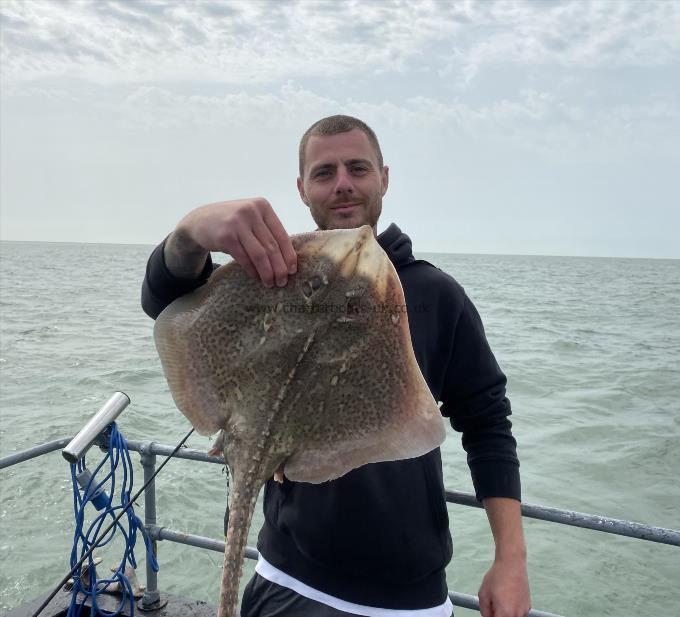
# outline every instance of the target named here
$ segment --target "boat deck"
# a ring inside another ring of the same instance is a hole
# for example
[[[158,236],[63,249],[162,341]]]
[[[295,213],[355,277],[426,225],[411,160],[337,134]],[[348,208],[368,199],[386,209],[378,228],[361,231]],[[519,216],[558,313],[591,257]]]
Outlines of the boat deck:
[[[141,611],[136,605],[135,613],[138,617],[142,616],[157,617],[185,617],[189,615],[193,617],[214,617],[217,611],[217,606],[209,603],[168,594],[163,594],[162,598],[168,600],[166,605],[156,610],[147,610]],[[71,600],[71,592],[62,589],[42,611],[41,617],[66,617]],[[22,605],[6,613],[4,617],[32,617],[49,594],[45,593]],[[112,594],[103,594],[97,597],[98,606],[108,612],[115,612],[120,604],[119,596]],[[128,604],[120,613],[125,617],[131,617]],[[81,617],[90,617],[90,609],[83,609]],[[91,601],[87,600],[84,604],[89,607]]]

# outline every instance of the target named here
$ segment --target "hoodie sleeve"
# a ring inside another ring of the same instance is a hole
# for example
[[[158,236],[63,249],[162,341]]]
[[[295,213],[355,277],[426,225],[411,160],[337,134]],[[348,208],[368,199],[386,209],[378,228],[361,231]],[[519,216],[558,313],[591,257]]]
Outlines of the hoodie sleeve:
[[[153,319],[157,318],[164,308],[177,298],[194,290],[206,283],[215,268],[209,254],[202,272],[197,279],[182,279],[173,275],[168,268],[164,259],[164,248],[167,237],[154,250],[148,260],[141,293],[141,302],[144,312]]]
[[[462,432],[462,444],[467,453],[467,459],[478,501],[488,497],[506,497],[521,500],[519,462],[516,453],[516,443],[511,431],[511,423],[508,417],[511,413],[510,403],[505,394],[506,378],[499,366],[489,346],[479,314],[470,299],[466,296],[457,324],[442,393],[442,414],[450,419],[451,424],[456,431]]]

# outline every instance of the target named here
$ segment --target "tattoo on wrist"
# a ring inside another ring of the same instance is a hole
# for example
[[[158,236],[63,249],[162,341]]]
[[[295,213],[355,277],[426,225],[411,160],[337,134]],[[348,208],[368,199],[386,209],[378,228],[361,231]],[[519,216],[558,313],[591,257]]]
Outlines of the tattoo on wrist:
[[[205,265],[209,253],[197,246],[196,243],[182,235],[175,232],[168,239],[165,244],[164,257],[167,266],[171,273],[179,278],[192,279],[198,277]]]

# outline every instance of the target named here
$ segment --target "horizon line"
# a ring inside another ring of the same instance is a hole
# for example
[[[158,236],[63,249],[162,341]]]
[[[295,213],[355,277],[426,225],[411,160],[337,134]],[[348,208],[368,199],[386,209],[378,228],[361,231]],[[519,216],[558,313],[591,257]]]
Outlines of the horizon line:
[[[627,259],[679,261],[680,257],[629,256],[611,255],[556,254],[537,253],[473,252],[447,252],[427,250],[416,250],[413,254],[446,255],[496,256],[517,257],[536,257],[569,258],[608,259]],[[0,243],[15,243],[52,244],[122,246],[156,247],[159,243],[119,242],[99,242],[28,240],[16,240],[0,239]],[[220,251],[212,251],[216,254]]]

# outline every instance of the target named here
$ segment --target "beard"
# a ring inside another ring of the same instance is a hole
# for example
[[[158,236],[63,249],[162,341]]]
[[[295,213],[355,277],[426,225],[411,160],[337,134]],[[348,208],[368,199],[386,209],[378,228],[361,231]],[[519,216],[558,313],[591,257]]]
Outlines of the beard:
[[[335,213],[333,210],[326,206],[310,206],[311,215],[319,230],[346,229],[352,229],[367,225],[375,229],[382,210],[382,196],[379,195],[369,202],[362,201],[360,205],[352,211],[346,214]]]

